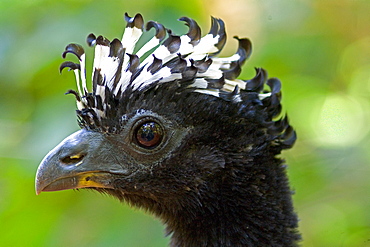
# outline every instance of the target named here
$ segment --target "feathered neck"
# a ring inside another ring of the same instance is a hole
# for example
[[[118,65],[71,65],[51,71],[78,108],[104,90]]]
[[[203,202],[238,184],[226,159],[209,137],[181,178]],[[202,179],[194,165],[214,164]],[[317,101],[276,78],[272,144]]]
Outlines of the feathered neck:
[[[286,174],[286,167],[280,159],[275,158],[272,152],[268,156],[268,150],[260,154],[257,147],[248,156],[239,154],[229,154],[230,157],[221,172],[213,174],[207,181],[202,183],[195,189],[190,187],[186,193],[158,199],[149,197],[124,193],[122,199],[137,207],[145,209],[155,214],[166,226],[167,233],[171,236],[171,246],[218,246],[223,247],[246,246],[296,246],[301,237],[297,231],[297,217],[293,209],[290,190]],[[159,173],[154,172],[153,177],[159,177]]]

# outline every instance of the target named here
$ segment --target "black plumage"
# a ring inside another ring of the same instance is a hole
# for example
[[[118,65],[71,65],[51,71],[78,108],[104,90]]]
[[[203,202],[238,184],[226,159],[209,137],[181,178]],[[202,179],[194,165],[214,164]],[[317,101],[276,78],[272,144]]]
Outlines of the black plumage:
[[[86,88],[85,54],[81,45],[72,44],[67,46],[63,58],[69,53],[75,54],[81,63],[64,62],[61,66],[61,70],[68,67],[76,72],[78,91],[68,91],[76,96],[78,108],[77,113],[81,130],[68,137],[45,157],[36,174],[36,192],[81,188],[88,188],[109,194],[136,207],[148,210],[162,220],[171,236],[171,246],[295,246],[300,238],[297,228],[297,217],[294,213],[285,165],[277,155],[294,144],[296,136],[286,117],[281,117],[281,84],[277,78],[267,79],[267,71],[256,68],[256,77],[245,81],[236,79],[241,71],[241,67],[252,51],[250,40],[237,38],[239,45],[236,55],[226,58],[216,57],[227,40],[222,20],[213,18],[210,32],[202,38],[201,30],[195,21],[186,17],[181,18],[189,27],[189,33],[178,37],[160,24],[152,21],[147,23],[147,30],[155,28],[155,35],[146,47],[134,52],[135,45],[144,30],[144,22],[141,14],[132,18],[126,15],[127,27],[122,40],[115,39],[111,42],[101,36],[89,35],[87,41],[90,46],[95,46],[94,71],[92,77],[92,93]]]

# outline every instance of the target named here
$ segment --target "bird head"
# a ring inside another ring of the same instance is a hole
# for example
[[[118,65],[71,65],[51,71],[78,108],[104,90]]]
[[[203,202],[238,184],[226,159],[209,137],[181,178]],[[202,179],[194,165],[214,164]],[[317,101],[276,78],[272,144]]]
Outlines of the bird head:
[[[248,80],[237,79],[244,63],[251,53],[251,42],[247,39],[236,38],[239,47],[234,55],[224,58],[216,57],[226,43],[226,35],[223,21],[213,17],[210,31],[202,37],[201,30],[195,21],[186,17],[180,18],[189,28],[189,32],[179,37],[159,23],[151,21],[144,26],[143,17],[139,14],[131,18],[126,14],[127,25],[122,38],[111,41],[103,37],[90,34],[87,38],[88,45],[95,48],[91,90],[87,86],[84,48],[77,44],[69,44],[63,54],[64,59],[69,53],[75,55],[80,62],[64,62],[59,69],[69,68],[76,74],[77,90],[67,91],[76,97],[78,121],[81,129],[69,136],[47,154],[39,166],[36,177],[36,192],[87,188],[110,194],[134,205],[151,209],[161,214],[166,206],[176,204],[181,207],[184,199],[196,201],[201,193],[231,176],[237,177],[242,165],[247,166],[250,162],[259,163],[265,153],[274,156],[284,149],[292,146],[296,138],[295,134],[286,117],[280,117],[281,107],[280,81],[275,78],[268,79],[265,69],[256,68],[256,76]],[[141,47],[135,47],[143,31],[155,30],[153,37]]]

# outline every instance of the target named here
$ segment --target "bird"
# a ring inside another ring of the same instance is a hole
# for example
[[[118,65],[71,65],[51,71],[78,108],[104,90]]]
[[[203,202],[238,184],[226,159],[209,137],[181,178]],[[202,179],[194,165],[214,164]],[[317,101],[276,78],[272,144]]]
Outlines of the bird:
[[[86,71],[86,54],[82,45],[72,43],[66,46],[61,57],[73,56],[77,62],[67,61],[60,65],[60,72],[67,68],[75,73],[77,89],[66,91],[76,99],[78,123],[81,129],[67,137],[44,157],[37,170],[35,183],[36,193],[74,189],[89,189],[108,194],[133,207],[145,210],[161,220],[165,226],[171,246],[298,246],[301,236],[298,227],[298,218],[294,209],[285,161],[280,156],[282,150],[292,148],[297,138],[296,132],[290,124],[287,115],[282,113],[280,79],[269,78],[266,69],[255,68],[255,75],[249,80],[238,79],[243,65],[251,54],[252,47],[250,39],[235,36],[238,46],[234,55],[227,57],[218,57],[226,42],[225,22],[212,16],[210,31],[202,37],[202,31],[196,21],[188,17],[179,18],[188,26],[187,34],[177,35],[163,25],[155,21],[144,22],[143,16],[139,13],[132,17],[125,13],[126,26],[122,38],[110,40],[103,36],[87,35],[87,44],[95,50],[90,85]],[[143,45],[137,45],[143,34],[155,31]]]

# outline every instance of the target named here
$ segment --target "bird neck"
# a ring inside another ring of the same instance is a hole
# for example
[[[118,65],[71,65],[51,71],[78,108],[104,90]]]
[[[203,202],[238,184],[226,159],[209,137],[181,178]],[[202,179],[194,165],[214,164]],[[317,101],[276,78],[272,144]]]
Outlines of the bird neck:
[[[216,182],[206,184],[195,193],[189,192],[190,196],[184,196],[182,201],[178,201],[176,205],[170,205],[172,212],[166,217],[161,217],[167,225],[167,231],[172,235],[171,246],[294,246],[300,238],[296,230],[297,226],[297,218],[293,210],[291,198],[291,192],[288,185],[285,169],[280,160],[276,159],[270,162],[271,167],[267,169],[257,165],[248,166],[241,170],[230,170],[215,178]],[[175,207],[179,211],[173,211]],[[220,184],[219,180],[224,181]]]
[[[200,206],[197,212],[188,212],[185,214],[179,213],[176,222],[167,222],[167,230],[171,235],[171,242],[170,246],[174,247],[181,246],[237,246],[241,243],[249,243],[247,227],[242,226],[248,220],[245,216],[233,211],[221,206],[223,204],[222,200],[215,200],[214,205],[213,206],[205,205]]]

